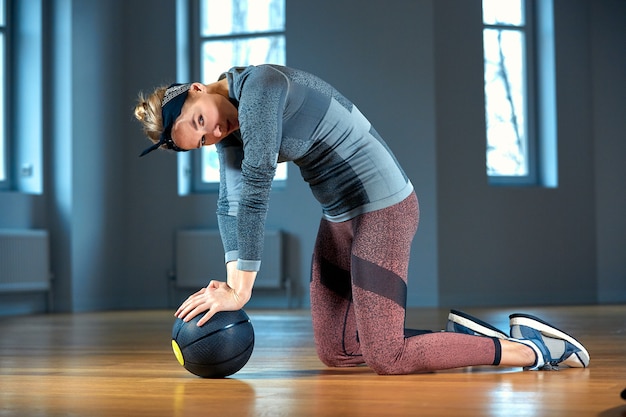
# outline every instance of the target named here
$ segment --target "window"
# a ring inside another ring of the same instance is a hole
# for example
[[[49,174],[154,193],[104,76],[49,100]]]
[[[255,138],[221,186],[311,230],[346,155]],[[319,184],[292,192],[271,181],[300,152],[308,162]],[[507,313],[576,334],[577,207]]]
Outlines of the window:
[[[6,188],[6,184],[8,183],[7,172],[7,166],[8,162],[7,157],[8,153],[6,139],[6,117],[5,113],[6,91],[6,43],[7,33],[6,10],[6,4],[4,0],[0,0],[0,188]]]
[[[549,92],[554,89],[553,66],[553,49],[546,53],[553,41],[551,37],[551,19],[537,19],[539,12],[551,16],[545,5],[552,2],[535,2],[531,0],[483,0],[484,86],[487,148],[486,153],[486,171],[491,184],[553,185],[557,161],[544,158],[541,153],[552,154],[547,148],[555,145],[556,135],[553,130],[555,124],[548,119],[554,115],[549,109],[554,107],[554,95]],[[542,35],[541,42],[536,43],[538,28]],[[539,73],[544,79],[539,79]]]
[[[43,57],[42,17],[43,11],[42,0],[22,0],[18,1],[0,0],[0,189],[40,195],[43,191],[43,144],[42,140],[43,130],[43,83],[42,79]]]
[[[285,32],[285,0],[193,0],[191,7],[192,12],[188,14],[191,24],[191,67],[188,73],[205,84],[217,81],[219,75],[232,67],[269,63],[284,65],[286,61]],[[217,190],[219,181],[219,164],[215,147],[209,145],[190,157],[191,161],[184,157],[179,158],[179,163],[187,159],[190,163],[181,174],[193,176],[192,183],[195,191]],[[274,180],[285,182],[287,175],[287,164],[280,163]],[[179,60],[186,58],[179,55]]]

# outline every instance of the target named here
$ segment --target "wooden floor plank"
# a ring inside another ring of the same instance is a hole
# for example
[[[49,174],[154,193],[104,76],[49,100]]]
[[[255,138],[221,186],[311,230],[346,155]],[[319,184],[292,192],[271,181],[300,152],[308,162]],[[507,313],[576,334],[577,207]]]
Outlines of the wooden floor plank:
[[[441,416],[626,416],[626,402],[618,396],[626,386],[626,305],[531,308],[522,311],[541,316],[575,335],[589,349],[592,365],[587,369],[565,369],[555,372],[525,372],[518,368],[475,367],[421,375],[379,376],[366,367],[335,369],[325,367],[315,356],[309,311],[248,311],[255,327],[256,341],[254,353],[246,366],[231,378],[216,380],[198,378],[180,367],[171,350],[170,337],[173,318],[171,311],[112,312],[14,317],[0,318],[0,416],[205,416],[404,416],[408,415]],[[442,329],[445,324],[447,309],[410,309],[407,316],[407,325],[416,328]],[[469,309],[468,311],[504,329],[508,326],[508,311],[496,309]]]

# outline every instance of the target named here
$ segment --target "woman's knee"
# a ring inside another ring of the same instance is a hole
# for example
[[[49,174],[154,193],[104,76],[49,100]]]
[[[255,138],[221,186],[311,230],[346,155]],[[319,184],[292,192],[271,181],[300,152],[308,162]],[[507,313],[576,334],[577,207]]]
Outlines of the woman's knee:
[[[375,355],[371,355],[366,358],[366,363],[376,374],[381,375],[394,375],[405,374],[407,373],[397,366],[393,361],[386,357],[382,357]]]
[[[358,354],[351,355],[346,353],[341,349],[323,348],[319,346],[317,348],[317,353],[318,357],[322,363],[329,367],[347,367],[361,365],[365,363],[362,355]]]
[[[365,363],[378,375],[399,375],[421,373],[432,372],[428,364],[420,361],[415,358],[409,359],[404,356],[404,349],[400,348],[395,349],[389,347],[387,348],[374,351],[365,349],[364,354]]]

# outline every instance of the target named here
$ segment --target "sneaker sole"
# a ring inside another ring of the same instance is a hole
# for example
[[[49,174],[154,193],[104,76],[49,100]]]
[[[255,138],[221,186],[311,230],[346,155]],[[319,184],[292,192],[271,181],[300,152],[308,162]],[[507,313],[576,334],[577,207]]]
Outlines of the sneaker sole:
[[[580,342],[565,332],[542,320],[534,316],[525,314],[513,314],[509,316],[510,320],[510,326],[526,326],[534,329],[549,337],[561,339],[570,343],[581,351],[575,354],[582,367],[587,367],[590,360],[590,356],[588,352]],[[562,362],[567,365],[572,366],[569,358]]]
[[[498,329],[483,321],[457,310],[451,310],[449,314],[448,319],[453,322],[463,326],[477,333],[483,334],[488,337],[494,337],[500,339],[508,339],[508,335]]]

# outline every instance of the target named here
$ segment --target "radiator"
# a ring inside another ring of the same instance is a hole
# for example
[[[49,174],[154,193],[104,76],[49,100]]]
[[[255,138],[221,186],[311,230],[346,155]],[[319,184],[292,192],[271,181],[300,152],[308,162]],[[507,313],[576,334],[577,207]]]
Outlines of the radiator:
[[[49,243],[48,232],[44,230],[0,230],[0,292],[45,291],[50,291]]]
[[[224,253],[219,231],[215,230],[182,230],[177,232],[176,239],[176,286],[186,288],[196,288],[206,286],[213,279],[224,281],[226,277],[226,271],[224,261]],[[277,230],[266,230],[263,255],[261,261],[261,270],[257,276],[254,286],[255,289],[276,289],[283,288],[285,284],[282,272],[282,233]]]

